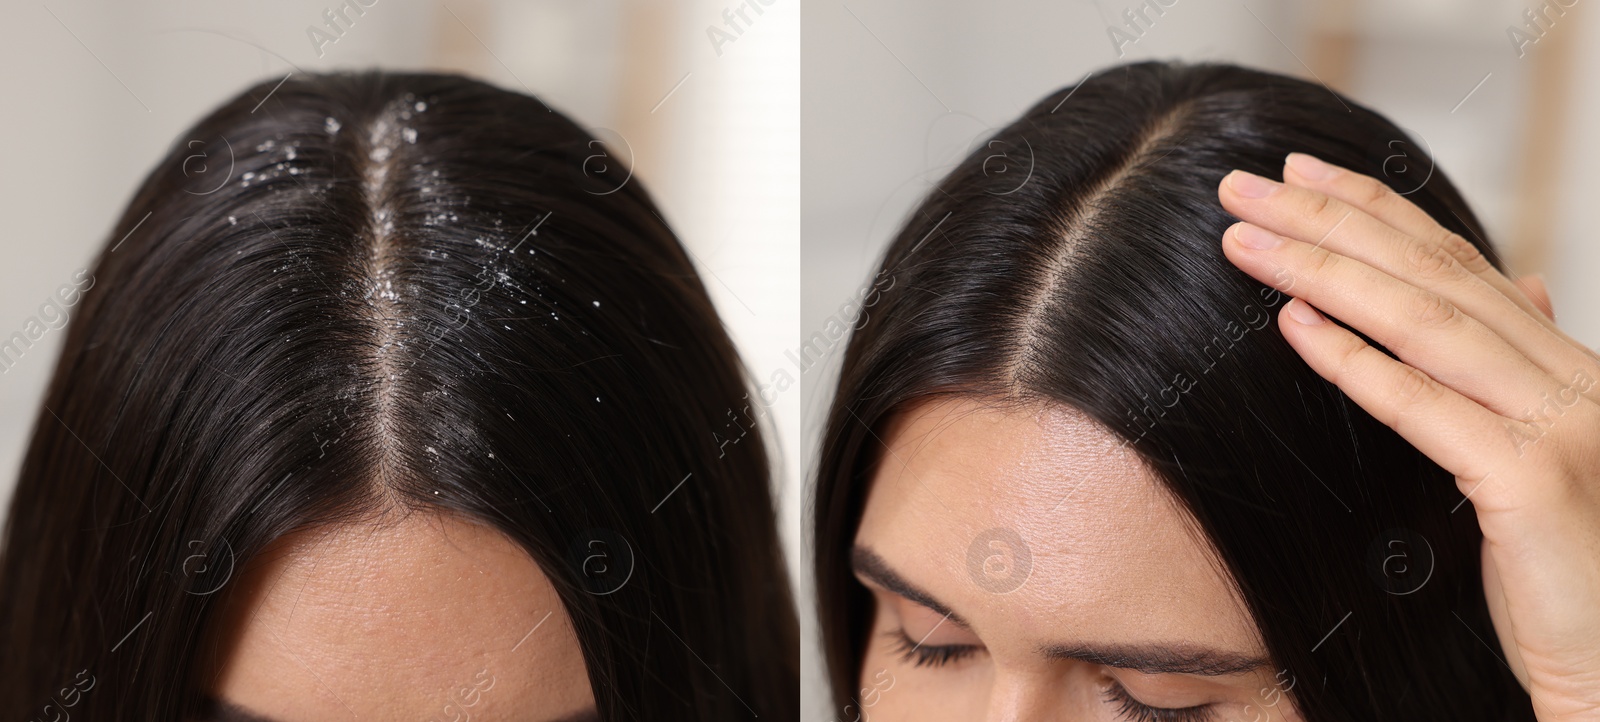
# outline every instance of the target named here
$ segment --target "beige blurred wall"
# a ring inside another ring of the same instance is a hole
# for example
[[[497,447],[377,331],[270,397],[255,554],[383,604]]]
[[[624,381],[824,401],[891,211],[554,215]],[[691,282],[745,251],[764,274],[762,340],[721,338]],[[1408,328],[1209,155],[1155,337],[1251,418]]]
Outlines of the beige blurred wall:
[[[513,90],[531,91],[608,142],[632,150],[635,170],[692,254],[720,312],[753,375],[765,381],[798,330],[798,158],[799,0],[776,0],[731,43],[712,44],[706,28],[724,26],[724,3],[707,0],[657,1],[376,0],[353,19],[337,42],[313,44],[308,27],[327,29],[322,13],[344,2],[296,0],[244,3],[56,0],[47,4],[11,2],[0,5],[0,26],[10,31],[0,49],[0,160],[0,210],[9,223],[0,260],[0,337],[19,330],[49,294],[89,263],[138,183],[187,126],[250,83],[295,72],[366,67],[459,71]],[[9,499],[23,449],[65,332],[52,330],[0,379],[0,500]],[[793,559],[799,548],[798,390],[774,397],[766,422],[774,435],[784,541]]]

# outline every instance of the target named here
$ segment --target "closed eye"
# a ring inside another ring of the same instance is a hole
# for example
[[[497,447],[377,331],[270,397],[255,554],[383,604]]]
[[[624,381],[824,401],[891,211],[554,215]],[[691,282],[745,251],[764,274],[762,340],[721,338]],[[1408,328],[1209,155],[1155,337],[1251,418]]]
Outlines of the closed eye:
[[[928,645],[911,639],[901,627],[886,633],[904,662],[918,666],[938,667],[962,660],[984,650],[982,646],[966,644],[942,645]]]
[[[1103,693],[1107,702],[1118,707],[1118,717],[1129,722],[1208,722],[1213,719],[1212,706],[1208,704],[1179,708],[1156,707],[1142,703],[1133,697],[1122,684],[1113,680]]]

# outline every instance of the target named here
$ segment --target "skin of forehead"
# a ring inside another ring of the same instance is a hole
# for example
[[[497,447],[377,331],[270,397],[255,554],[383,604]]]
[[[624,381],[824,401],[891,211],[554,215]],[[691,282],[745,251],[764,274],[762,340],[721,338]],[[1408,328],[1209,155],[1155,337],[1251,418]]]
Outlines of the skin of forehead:
[[[1015,646],[1018,653],[1051,643],[1106,643],[1181,642],[1247,652],[1260,652],[1260,642],[1242,602],[1186,515],[1130,449],[1118,448],[1119,439],[1076,409],[1055,405],[999,406],[960,396],[910,408],[889,427],[858,535],[905,577],[970,621],[996,653]],[[1023,585],[1004,594],[985,590],[972,579],[968,548],[981,533],[994,527],[1016,532],[1028,547],[1032,568]]]
[[[450,718],[445,706],[453,701],[477,720],[524,719],[531,710],[552,719],[593,706],[593,697],[577,637],[550,581],[524,550],[494,529],[447,514],[416,512],[399,518],[298,532],[279,540],[233,578],[219,622],[213,629],[212,694],[262,715],[289,722],[350,718]]]

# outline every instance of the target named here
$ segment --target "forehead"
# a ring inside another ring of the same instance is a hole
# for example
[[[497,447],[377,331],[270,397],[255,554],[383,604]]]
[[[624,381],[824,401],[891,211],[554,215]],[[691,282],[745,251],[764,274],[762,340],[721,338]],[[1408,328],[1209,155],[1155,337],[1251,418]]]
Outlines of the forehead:
[[[528,554],[497,531],[453,516],[417,512],[399,521],[345,526],[290,535],[260,556],[231,584],[216,638],[220,657],[211,693],[262,715],[287,722],[348,717],[445,717],[449,703],[488,719],[510,718],[537,709],[541,720],[586,708],[592,699],[580,647],[553,586]]]
[[[977,633],[998,632],[1042,644],[1060,640],[1131,643],[1175,639],[1236,649],[1259,649],[1257,637],[1242,604],[1173,497],[1118,438],[1075,409],[1056,405],[998,406],[959,396],[909,408],[887,430],[856,540],[972,624]]]

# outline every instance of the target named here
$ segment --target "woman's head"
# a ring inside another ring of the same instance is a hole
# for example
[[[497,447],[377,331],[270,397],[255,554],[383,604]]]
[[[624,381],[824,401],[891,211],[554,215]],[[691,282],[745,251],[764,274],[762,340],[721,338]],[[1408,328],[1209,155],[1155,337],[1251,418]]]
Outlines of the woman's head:
[[[8,523],[0,602],[1,696],[14,710],[42,707],[83,670],[98,681],[71,712],[81,719],[172,719],[197,713],[206,694],[282,719],[318,719],[345,712],[448,718],[496,709],[508,719],[556,720],[595,709],[600,719],[778,717],[795,714],[796,626],[776,536],[766,454],[759,437],[720,446],[713,435],[746,394],[740,364],[688,257],[638,182],[590,134],[533,98],[450,75],[370,73],[306,76],[254,86],[185,133],[140,187],[100,256],[35,427]]]
[[[1288,296],[1239,272],[1221,253],[1221,234],[1234,220],[1217,201],[1218,182],[1233,168],[1279,177],[1285,154],[1297,150],[1381,179],[1498,262],[1464,200],[1401,128],[1319,85],[1230,66],[1143,63],[1110,68],[1041,101],[958,166],[918,208],[884,255],[881,273],[894,281],[850,342],[824,437],[815,502],[818,590],[836,703],[887,718],[1049,718],[1226,720],[1511,719],[1529,716],[1527,698],[1487,644],[1495,638],[1481,594],[1476,520],[1448,474],[1317,376],[1281,337],[1272,318]],[[1140,711],[1138,703],[1167,708],[1200,707],[1181,713]]]

